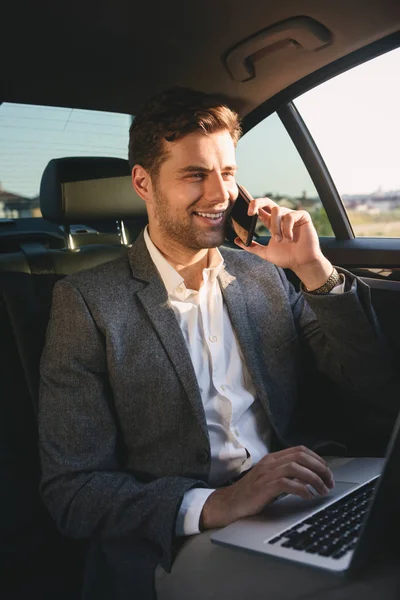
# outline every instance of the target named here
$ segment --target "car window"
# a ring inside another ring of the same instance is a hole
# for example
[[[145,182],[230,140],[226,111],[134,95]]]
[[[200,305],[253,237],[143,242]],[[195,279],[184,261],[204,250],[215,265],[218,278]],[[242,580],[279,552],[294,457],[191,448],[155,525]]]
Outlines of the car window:
[[[299,154],[278,115],[274,113],[262,121],[248,132],[239,140],[237,148],[237,162],[238,166],[237,181],[245,187],[254,198],[267,196],[281,205],[294,209],[304,209],[310,212],[315,226],[320,236],[334,236],[327,216],[311,178]],[[270,234],[259,220],[256,232],[260,235]]]
[[[400,113],[399,109],[400,87],[400,49],[396,49],[348,71],[326,82],[297,98],[294,102],[316,143],[324,159],[343,201],[356,236],[382,237],[400,237]]]
[[[71,156],[105,156],[127,158],[129,128],[132,118],[125,114],[65,108],[4,103],[0,107],[0,218],[40,217],[39,198],[39,190],[42,173],[50,159]]]

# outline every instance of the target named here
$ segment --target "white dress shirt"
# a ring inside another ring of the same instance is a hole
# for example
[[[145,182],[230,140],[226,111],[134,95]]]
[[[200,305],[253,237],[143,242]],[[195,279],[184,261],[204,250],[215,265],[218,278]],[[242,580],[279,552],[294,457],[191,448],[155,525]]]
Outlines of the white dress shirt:
[[[217,278],[223,264],[223,259],[218,249],[209,249],[209,266],[203,270],[203,282],[199,292],[187,289],[181,276],[168,262],[152,242],[146,228],[144,235],[146,246],[167,290],[169,299],[178,321],[191,358],[201,394],[210,439],[211,461],[209,483],[212,487],[222,485],[256,463],[267,453],[271,428],[265,412],[255,397],[255,391],[230,321]],[[204,503],[214,489],[195,488],[185,493],[178,516],[176,530],[177,535],[186,535],[198,533],[200,516]]]
[[[211,456],[209,484],[214,487],[222,485],[257,463],[267,453],[272,430],[265,412],[256,398],[254,388],[230,321],[229,315],[223,300],[217,277],[224,263],[221,253],[215,248],[209,250],[209,266],[203,270],[203,281],[199,292],[186,288],[184,280],[165,258],[151,240],[146,226],[144,237],[148,251],[163,281],[190,355],[199,386],[209,433]],[[189,535],[199,533],[199,520],[205,501],[214,489],[193,488],[184,494],[176,524],[176,535]],[[336,293],[343,291],[344,283],[335,288]]]

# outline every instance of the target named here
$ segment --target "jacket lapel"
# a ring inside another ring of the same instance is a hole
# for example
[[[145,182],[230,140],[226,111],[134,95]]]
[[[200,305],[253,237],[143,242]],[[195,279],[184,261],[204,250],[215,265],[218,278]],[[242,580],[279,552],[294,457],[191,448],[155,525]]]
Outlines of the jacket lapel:
[[[174,312],[169,302],[167,291],[147,250],[142,233],[129,251],[128,256],[133,276],[147,284],[137,292],[137,296],[153,325],[163,346],[169,357],[192,405],[194,414],[208,439],[208,433],[203,405],[197,380],[186,344]]]
[[[227,257],[224,253],[225,265],[219,275],[220,285],[224,300],[228,310],[232,325],[234,329],[245,361],[257,393],[258,397],[268,414],[270,414],[270,409],[265,371],[265,367],[261,368],[259,356],[257,352],[257,345],[255,336],[253,330],[254,322],[250,319],[246,302],[246,290],[243,289],[235,274],[234,266],[231,261],[227,262]]]

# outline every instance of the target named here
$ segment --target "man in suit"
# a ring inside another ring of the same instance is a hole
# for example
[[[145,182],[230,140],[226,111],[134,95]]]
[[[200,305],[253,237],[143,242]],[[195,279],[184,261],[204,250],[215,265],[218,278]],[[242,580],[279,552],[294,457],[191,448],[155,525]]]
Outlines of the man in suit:
[[[258,512],[282,492],[311,497],[310,486],[324,496],[334,484],[331,473],[320,453],[328,448],[325,439],[329,423],[315,431],[314,411],[328,414],[323,396],[311,408],[298,393],[303,386],[311,388],[310,372],[321,372],[338,384],[361,390],[385,384],[388,376],[380,336],[366,286],[344,270],[335,269],[319,249],[318,237],[307,212],[284,209],[266,198],[253,201],[250,207],[272,232],[268,248],[254,244],[246,252],[222,247],[229,212],[237,196],[235,147],[240,135],[239,116],[213,96],[178,88],[152,99],[132,123],[129,148],[133,187],[146,203],[149,224],[125,257],[69,277],[55,286],[51,319],[41,365],[40,418],[40,444],[43,473],[41,492],[50,511],[66,535],[92,539],[85,582],[85,598],[154,598],[154,569],[169,571],[178,548],[189,537]],[[301,292],[294,291],[281,268],[291,269],[301,281]]]

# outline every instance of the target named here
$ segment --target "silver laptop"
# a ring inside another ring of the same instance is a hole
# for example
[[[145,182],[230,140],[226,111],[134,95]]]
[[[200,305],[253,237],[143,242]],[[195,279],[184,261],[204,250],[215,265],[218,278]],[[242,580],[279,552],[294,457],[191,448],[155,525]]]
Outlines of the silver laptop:
[[[211,539],[214,543],[264,554],[340,573],[355,571],[372,561],[382,558],[385,548],[390,555],[395,547],[395,540],[398,536],[396,516],[400,505],[400,415],[397,420],[387,449],[386,458],[326,458],[335,478],[335,488],[325,497],[316,496],[310,501],[290,494],[280,498],[268,506],[259,515],[242,519],[213,533]]]

